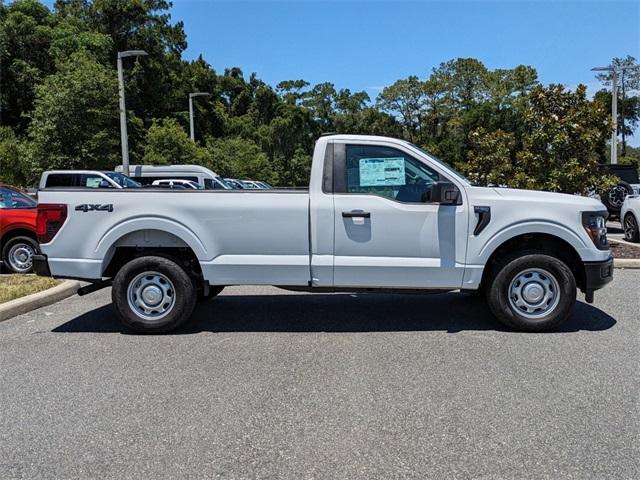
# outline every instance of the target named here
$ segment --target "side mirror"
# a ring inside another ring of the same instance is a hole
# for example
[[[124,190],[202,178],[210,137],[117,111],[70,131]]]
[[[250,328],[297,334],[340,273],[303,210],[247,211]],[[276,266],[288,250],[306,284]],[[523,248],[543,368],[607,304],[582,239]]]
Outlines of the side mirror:
[[[447,205],[460,205],[460,191],[453,183],[447,180],[439,180],[441,181],[434,182],[432,186],[431,197],[430,201],[436,203]]]

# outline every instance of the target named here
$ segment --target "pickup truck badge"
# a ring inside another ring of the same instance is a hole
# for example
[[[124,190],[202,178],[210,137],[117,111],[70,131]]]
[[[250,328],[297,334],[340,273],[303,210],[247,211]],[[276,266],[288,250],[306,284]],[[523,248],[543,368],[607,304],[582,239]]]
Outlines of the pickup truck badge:
[[[113,204],[83,204],[75,206],[75,210],[85,212],[95,211],[102,211],[113,212]]]

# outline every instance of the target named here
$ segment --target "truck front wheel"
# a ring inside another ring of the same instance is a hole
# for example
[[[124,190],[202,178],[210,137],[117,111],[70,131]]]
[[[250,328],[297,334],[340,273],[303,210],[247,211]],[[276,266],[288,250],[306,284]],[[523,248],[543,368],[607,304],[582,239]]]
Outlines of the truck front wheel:
[[[195,306],[197,295],[196,289],[191,279],[185,270],[178,264],[167,258],[154,256],[146,256],[134,259],[123,266],[113,280],[112,295],[112,300],[119,317],[126,326],[139,333],[164,333],[174,330],[191,316]]]
[[[486,296],[489,307],[498,320],[507,326],[518,330],[533,332],[553,330],[566,320],[576,300],[576,280],[570,268],[558,258],[546,254],[534,253],[524,255],[520,254],[510,255],[492,269],[486,291]]]

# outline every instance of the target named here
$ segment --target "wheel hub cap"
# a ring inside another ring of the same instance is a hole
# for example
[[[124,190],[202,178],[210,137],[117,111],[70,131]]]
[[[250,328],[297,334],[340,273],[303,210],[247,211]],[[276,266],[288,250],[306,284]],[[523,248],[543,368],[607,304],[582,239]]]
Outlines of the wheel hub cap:
[[[130,282],[127,290],[127,294],[129,306],[134,313],[143,319],[148,320],[159,320],[166,316],[173,308],[175,304],[175,292],[174,285],[168,277],[161,273],[152,271],[148,271],[138,275]]]
[[[544,289],[541,285],[532,282],[526,285],[522,290],[522,294],[525,300],[530,303],[539,303],[542,299],[544,295]]]
[[[509,301],[512,308],[521,315],[527,318],[534,319],[543,317],[552,312],[558,305],[560,298],[560,291],[558,282],[554,276],[545,270],[536,268],[532,268],[523,271],[517,274],[513,279],[509,287]]]
[[[16,244],[11,249],[9,253],[9,260],[10,266],[14,271],[25,272],[31,269],[32,265],[32,259],[34,252],[33,248],[29,245],[25,244]]]
[[[142,297],[146,304],[153,305],[157,305],[162,299],[162,292],[160,288],[154,285],[146,287],[142,292]]]

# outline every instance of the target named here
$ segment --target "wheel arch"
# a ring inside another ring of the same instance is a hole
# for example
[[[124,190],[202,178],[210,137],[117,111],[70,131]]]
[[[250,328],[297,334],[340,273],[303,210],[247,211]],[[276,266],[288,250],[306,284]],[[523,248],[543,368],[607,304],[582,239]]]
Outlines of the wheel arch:
[[[0,238],[0,246],[4,248],[4,243],[16,237],[21,236],[29,237],[30,238],[37,242],[37,237],[34,230],[27,228],[23,226],[17,226],[10,229],[6,230]]]
[[[552,256],[557,258],[564,262],[571,270],[575,277],[577,286],[584,291],[586,279],[584,265],[582,260],[575,247],[565,239],[550,233],[534,232],[536,233],[525,233],[509,237],[503,241],[492,250],[486,261],[482,276],[481,284],[485,285],[488,278],[500,259],[509,254],[520,251],[534,251]]]
[[[100,241],[95,251],[98,258],[102,258],[101,272],[103,277],[112,277],[126,263],[135,258],[151,255],[164,257],[182,264],[184,268],[196,275],[201,274],[200,265],[200,260],[206,257],[206,251],[203,245],[193,232],[176,222],[157,222],[135,222],[135,226],[127,223],[118,225],[109,231]]]

